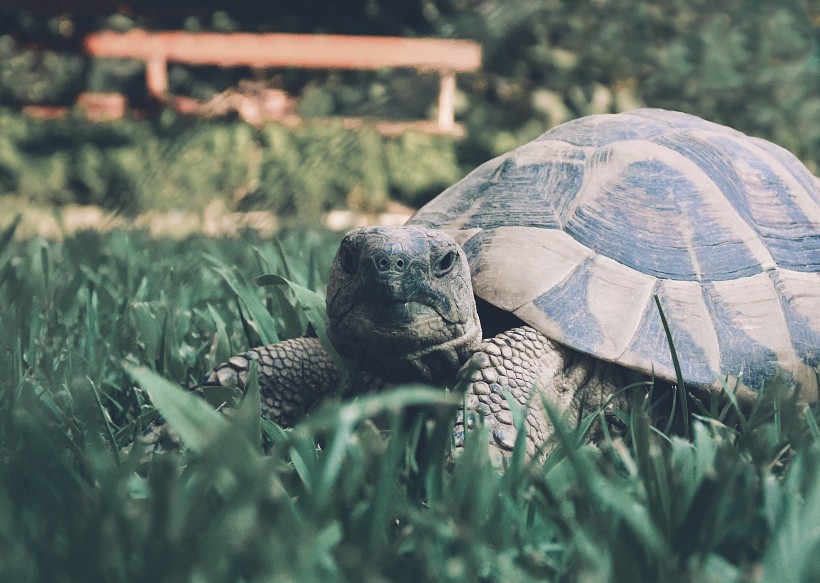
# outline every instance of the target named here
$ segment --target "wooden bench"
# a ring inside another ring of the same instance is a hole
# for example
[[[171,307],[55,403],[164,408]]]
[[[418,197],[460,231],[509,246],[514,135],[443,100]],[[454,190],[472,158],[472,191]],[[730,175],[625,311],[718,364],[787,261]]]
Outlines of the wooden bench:
[[[256,68],[289,67],[319,69],[349,69],[372,70],[388,68],[409,68],[424,72],[433,71],[440,74],[440,85],[436,129],[442,133],[459,133],[454,118],[454,104],[457,73],[477,71],[481,63],[481,48],[476,42],[464,40],[329,35],[160,32],[134,31],[125,32],[102,32],[86,36],[85,49],[91,56],[133,58],[145,61],[147,89],[154,98],[164,101],[168,98],[167,66],[169,61],[194,65],[245,66]]]

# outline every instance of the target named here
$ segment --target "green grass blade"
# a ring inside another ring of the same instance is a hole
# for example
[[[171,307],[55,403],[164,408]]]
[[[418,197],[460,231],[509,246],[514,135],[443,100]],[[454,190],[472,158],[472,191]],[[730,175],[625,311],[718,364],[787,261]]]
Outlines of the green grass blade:
[[[247,283],[236,273],[235,269],[226,268],[217,260],[206,255],[214,270],[228,285],[237,297],[247,309],[254,323],[255,332],[259,334],[262,344],[272,344],[279,340],[276,330],[276,325],[273,319],[257,296]]]
[[[289,287],[323,345],[330,354],[340,371],[345,371],[350,368],[334,348],[327,335],[328,319],[326,311],[325,302],[320,295],[279,275],[267,274],[257,278],[256,283],[261,286],[285,286]]]
[[[278,314],[282,319],[283,323],[283,336],[288,337],[296,337],[304,335],[307,327],[302,318],[303,311],[300,310],[300,306],[287,296],[287,289],[281,286],[273,286],[272,291],[279,307]]]
[[[11,223],[0,232],[0,252],[4,252],[14,236],[15,232],[22,220],[22,213],[17,213],[12,220]]]
[[[45,296],[44,300],[46,303],[48,308],[50,309],[52,296],[51,283],[51,265],[49,254],[48,246],[44,243],[40,248],[40,264],[42,272],[43,286]]]
[[[206,402],[190,392],[170,382],[148,368],[127,364],[123,367],[130,377],[144,390],[148,393],[155,406],[179,435],[185,445],[194,452],[201,453],[207,444],[221,431],[226,430],[229,426],[228,420],[210,407]]]
[[[84,357],[88,363],[97,363],[97,348],[101,336],[100,317],[98,306],[98,295],[95,289],[92,287],[89,292],[86,302],[85,321],[85,333],[84,337],[85,343]]]
[[[225,361],[234,353],[231,345],[225,322],[214,307],[209,302],[208,307],[208,312],[216,328],[210,350],[210,362],[213,367]]]
[[[553,425],[564,454],[578,476],[578,483],[592,502],[598,507],[596,511],[619,516],[646,548],[657,556],[668,556],[666,541],[648,514],[646,507],[639,504],[621,489],[610,487],[598,472],[588,456],[589,449],[577,447],[574,433],[567,425],[563,417],[548,400],[544,399],[542,403]]]
[[[291,281],[295,280],[293,273],[291,269],[281,240],[277,238],[278,239],[274,239],[274,247],[277,252],[284,278]]]
[[[722,377],[718,376],[717,379],[721,385],[723,392],[726,396],[731,406],[736,413],[738,421],[741,431],[746,431],[748,427],[748,423],[746,418],[741,409],[736,397],[735,392]]]
[[[261,444],[262,429],[261,424],[262,419],[261,414],[261,401],[259,384],[258,379],[258,365],[255,361],[251,361],[248,371],[248,376],[245,385],[245,391],[235,415],[235,423],[248,440],[251,445]]]
[[[676,376],[677,389],[680,403],[684,434],[688,441],[690,438],[690,433],[688,403],[683,375],[677,353],[675,349],[671,331],[661,304],[659,296],[655,293],[654,298],[660,317],[663,328],[669,345],[671,357]]]
[[[113,426],[110,420],[107,410],[103,404],[98,387],[90,378],[86,377],[88,383],[92,390],[96,406],[96,411],[99,415],[99,424],[104,430],[103,434],[118,466],[122,466],[122,461]]]

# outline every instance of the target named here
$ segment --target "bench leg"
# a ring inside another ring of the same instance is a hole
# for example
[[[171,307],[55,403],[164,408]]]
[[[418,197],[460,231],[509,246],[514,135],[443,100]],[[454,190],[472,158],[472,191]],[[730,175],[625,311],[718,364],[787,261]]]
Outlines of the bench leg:
[[[454,117],[456,78],[454,71],[445,71],[441,73],[440,84],[439,102],[438,113],[438,126],[439,130],[445,133],[453,132],[454,126]]]

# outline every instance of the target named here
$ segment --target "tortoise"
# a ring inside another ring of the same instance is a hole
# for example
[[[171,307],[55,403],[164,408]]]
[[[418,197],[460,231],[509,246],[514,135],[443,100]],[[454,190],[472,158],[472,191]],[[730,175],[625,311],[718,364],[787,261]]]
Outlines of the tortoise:
[[[420,209],[404,227],[363,227],[346,234],[332,264],[327,293],[328,337],[337,351],[363,369],[369,390],[404,381],[446,382],[466,373],[468,406],[486,418],[495,452],[511,450],[516,437],[506,393],[526,407],[527,451],[531,454],[550,437],[551,423],[532,387],[566,413],[605,405],[625,382],[628,369],[674,383],[676,374],[655,296],[665,314],[687,387],[718,392],[726,381],[742,403],[750,403],[780,369],[791,375],[802,401],[817,401],[820,347],[820,183],[791,153],[769,142],[687,114],[657,109],[641,109],[629,112],[588,116],[554,127],[536,139],[482,165]],[[318,338],[304,337],[250,350],[211,371],[205,382],[232,386],[244,383],[250,359],[259,361],[263,413],[280,424],[293,424],[296,412],[335,388],[340,375]]]

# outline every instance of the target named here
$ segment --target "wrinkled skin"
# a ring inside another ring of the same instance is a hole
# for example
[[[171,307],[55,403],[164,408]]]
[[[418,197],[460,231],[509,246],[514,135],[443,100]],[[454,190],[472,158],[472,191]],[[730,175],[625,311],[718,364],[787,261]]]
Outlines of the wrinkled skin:
[[[372,227],[353,230],[344,239],[332,265],[327,292],[328,335],[337,352],[350,359],[363,374],[357,389],[363,391],[387,390],[395,382],[428,382],[467,386],[468,419],[459,413],[454,425],[455,443],[461,445],[465,430],[480,416],[489,428],[491,455],[501,460],[512,450],[517,432],[508,399],[513,398],[525,411],[526,449],[531,456],[549,442],[553,426],[541,403],[548,399],[570,422],[589,412],[610,407],[610,397],[622,386],[621,369],[558,345],[530,326],[520,325],[503,330],[493,338],[483,339],[470,277],[470,269],[463,251],[450,236],[440,231],[414,227]],[[289,427],[306,408],[336,390],[341,376],[319,339],[304,337],[250,350],[215,368],[205,380],[206,385],[244,386],[250,361],[258,361],[263,416]]]
[[[462,250],[450,236],[437,230],[377,227],[354,230],[344,238],[332,266],[327,292],[327,309],[330,322],[328,336],[338,352],[372,374],[391,382],[408,381],[438,382],[452,377],[481,343],[481,329],[471,286],[469,266]]]

